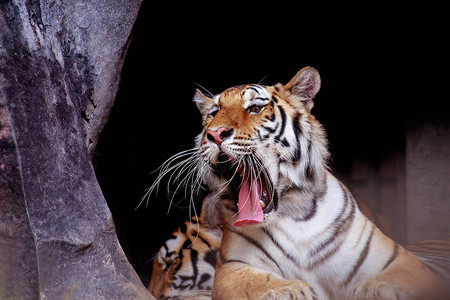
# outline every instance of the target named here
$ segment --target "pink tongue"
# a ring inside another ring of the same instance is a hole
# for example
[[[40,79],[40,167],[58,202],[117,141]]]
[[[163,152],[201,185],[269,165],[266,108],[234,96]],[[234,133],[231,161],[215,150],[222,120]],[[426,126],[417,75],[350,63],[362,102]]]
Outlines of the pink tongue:
[[[259,223],[263,222],[264,218],[263,212],[260,203],[260,190],[261,192],[260,183],[255,179],[252,183],[246,175],[245,175],[239,192],[238,203],[238,218],[234,225],[235,226],[245,226]]]

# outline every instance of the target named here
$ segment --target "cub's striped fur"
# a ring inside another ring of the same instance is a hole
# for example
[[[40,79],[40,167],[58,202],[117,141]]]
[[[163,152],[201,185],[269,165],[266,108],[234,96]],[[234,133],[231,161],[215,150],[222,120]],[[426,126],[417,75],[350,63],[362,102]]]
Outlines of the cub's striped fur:
[[[160,249],[153,261],[151,278],[148,289],[157,299],[211,299],[215,268],[222,236],[222,230],[211,222],[207,222],[202,218],[193,217],[177,230],[171,236]]]
[[[320,77],[315,69],[308,67],[299,71],[289,83],[272,86],[246,85],[231,88],[211,98],[197,91],[194,100],[202,114],[204,130],[196,139],[196,148],[181,155],[189,156],[184,162],[163,168],[164,173],[171,170],[186,174],[182,180],[195,186],[205,182],[212,193],[207,201],[210,207],[219,207],[224,233],[214,280],[213,299],[448,299],[442,284],[418,258],[387,237],[369,220],[363,215],[349,191],[327,169],[328,154],[325,133],[321,125],[311,113],[314,97],[320,89]]]

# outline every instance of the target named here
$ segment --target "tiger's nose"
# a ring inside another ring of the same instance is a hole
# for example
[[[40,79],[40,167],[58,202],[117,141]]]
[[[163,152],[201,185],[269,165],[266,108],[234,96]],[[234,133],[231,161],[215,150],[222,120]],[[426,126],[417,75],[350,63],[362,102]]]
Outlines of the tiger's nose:
[[[222,142],[228,138],[233,134],[234,130],[223,127],[220,128],[216,130],[208,130],[206,131],[206,135],[207,139],[211,141],[216,143],[219,147],[222,143]]]

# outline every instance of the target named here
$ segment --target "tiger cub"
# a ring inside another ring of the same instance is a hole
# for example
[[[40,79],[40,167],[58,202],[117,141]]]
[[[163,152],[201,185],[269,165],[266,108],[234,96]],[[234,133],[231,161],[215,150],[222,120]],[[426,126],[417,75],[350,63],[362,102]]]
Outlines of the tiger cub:
[[[212,192],[212,196],[206,200],[221,206],[224,233],[214,280],[213,299],[449,299],[442,284],[418,258],[383,234],[376,226],[363,215],[348,189],[328,171],[327,162],[329,156],[324,129],[311,113],[313,99],[319,90],[321,81],[315,68],[307,67],[301,70],[285,85],[264,86],[251,84],[233,87],[213,97],[207,97],[197,90],[193,99],[202,114],[203,129],[196,139],[196,150],[188,162],[194,166],[197,178],[194,183],[204,182]]]
[[[205,220],[203,212],[199,218],[195,217],[176,230],[160,249],[153,259],[151,278],[147,289],[158,299],[211,299],[215,268],[222,236],[222,230],[215,220]],[[204,206],[202,211],[208,210]]]

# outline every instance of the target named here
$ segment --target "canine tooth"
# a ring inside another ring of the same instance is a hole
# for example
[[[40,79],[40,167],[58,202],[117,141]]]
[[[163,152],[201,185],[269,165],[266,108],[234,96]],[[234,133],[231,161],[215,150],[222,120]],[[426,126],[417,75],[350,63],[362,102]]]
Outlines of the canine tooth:
[[[262,208],[263,209],[264,209],[266,205],[265,204],[262,200],[260,200],[260,204]]]

